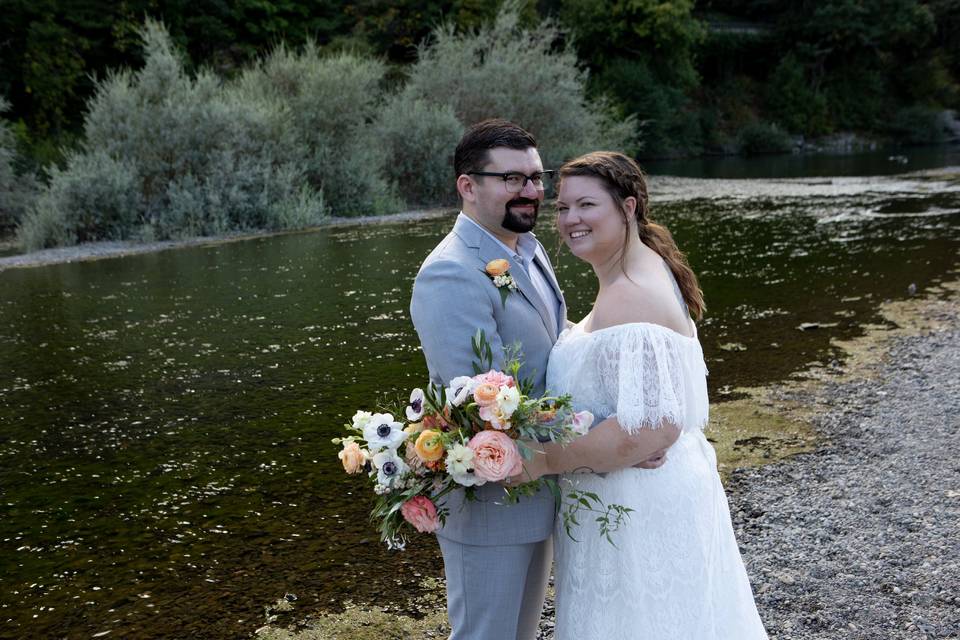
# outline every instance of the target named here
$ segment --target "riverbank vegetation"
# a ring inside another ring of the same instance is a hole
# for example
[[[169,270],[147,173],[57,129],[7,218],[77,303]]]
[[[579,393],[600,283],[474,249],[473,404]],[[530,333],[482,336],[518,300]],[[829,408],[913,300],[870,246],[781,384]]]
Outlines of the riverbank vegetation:
[[[519,26],[517,7],[508,7],[495,21],[465,34],[445,24],[437,28],[404,79],[390,82],[387,66],[380,59],[344,50],[327,51],[311,41],[296,49],[280,44],[227,79],[204,67],[192,74],[164,24],[149,19],[141,30],[146,58],[140,70],[113,70],[97,83],[84,118],[80,144],[49,170],[48,180],[19,221],[18,239],[26,249],[100,240],[161,240],[246,230],[302,228],[316,224],[328,213],[343,216],[393,212],[403,207],[452,203],[451,155],[466,124],[496,115],[525,123],[544,146],[546,162],[552,163],[601,145],[636,150],[636,126],[631,116],[613,118],[605,102],[586,100],[586,74],[578,68],[573,48],[555,48],[560,33],[550,20],[527,29]]]
[[[550,166],[582,150],[606,145],[654,157],[698,154],[784,152],[810,141],[852,131],[863,139],[918,144],[941,142],[960,134],[951,110],[960,109],[959,3],[955,0],[830,0],[814,3],[779,0],[509,0],[486,4],[471,0],[421,0],[345,2],[238,2],[209,6],[124,2],[97,10],[12,0],[0,16],[0,94],[12,102],[0,125],[0,235],[18,226],[20,242],[30,249],[95,239],[162,239],[256,228],[293,228],[312,224],[326,214],[361,215],[451,202],[449,155],[465,124],[493,115],[514,119],[537,134]]]

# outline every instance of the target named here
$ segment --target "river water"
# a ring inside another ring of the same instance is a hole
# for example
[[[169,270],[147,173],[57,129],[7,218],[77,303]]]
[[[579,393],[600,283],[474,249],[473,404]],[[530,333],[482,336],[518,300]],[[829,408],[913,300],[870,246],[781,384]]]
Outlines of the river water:
[[[422,577],[441,574],[434,540],[419,537],[402,554],[384,551],[366,517],[371,502],[366,483],[343,475],[330,439],[353,412],[406,394],[425,381],[425,367],[407,312],[412,279],[421,260],[452,225],[452,215],[424,221],[346,227],[122,258],[0,272],[0,637],[242,638],[263,623],[263,606],[290,592],[298,596],[301,609],[339,608],[346,599],[402,608],[417,594]],[[877,320],[876,307],[884,299],[907,297],[911,283],[921,292],[956,273],[960,243],[960,170],[931,176],[823,177],[754,180],[652,177],[653,217],[669,227],[699,273],[709,309],[700,327],[714,398],[733,397],[736,386],[777,383],[814,362],[835,359],[829,339],[855,335]],[[558,249],[557,271],[575,320],[585,314],[596,292],[591,271]],[[538,234],[552,253],[558,244],[545,208]],[[818,323],[819,330],[799,330],[803,323]]]

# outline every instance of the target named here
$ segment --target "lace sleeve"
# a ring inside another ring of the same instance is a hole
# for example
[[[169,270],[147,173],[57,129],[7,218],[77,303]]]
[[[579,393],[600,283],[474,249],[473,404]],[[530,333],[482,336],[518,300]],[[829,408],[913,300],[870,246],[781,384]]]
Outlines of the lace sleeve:
[[[700,393],[692,393],[698,385],[702,385],[705,400],[705,369],[700,368],[700,381],[692,380],[698,373],[687,364],[691,357],[690,349],[697,344],[694,339],[682,337],[665,328],[637,323],[618,330],[606,346],[604,356],[608,363],[607,378],[611,387],[616,379],[615,413],[622,428],[628,432],[633,433],[643,428],[657,429],[667,423],[683,428],[689,427],[690,417],[699,412],[689,405],[697,402]]]

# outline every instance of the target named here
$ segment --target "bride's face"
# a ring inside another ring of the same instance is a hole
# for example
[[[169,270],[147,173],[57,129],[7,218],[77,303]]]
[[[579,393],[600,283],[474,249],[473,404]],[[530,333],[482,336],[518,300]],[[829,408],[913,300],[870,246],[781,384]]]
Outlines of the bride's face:
[[[592,264],[604,263],[620,253],[624,247],[626,222],[622,212],[599,178],[584,176],[573,176],[562,179],[557,197],[557,226],[563,240],[574,255]],[[632,197],[625,204],[629,210]]]

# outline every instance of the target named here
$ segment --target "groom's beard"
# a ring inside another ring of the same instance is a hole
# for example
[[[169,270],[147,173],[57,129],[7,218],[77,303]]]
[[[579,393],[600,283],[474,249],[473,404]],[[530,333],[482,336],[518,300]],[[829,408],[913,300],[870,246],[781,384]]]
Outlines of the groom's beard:
[[[520,197],[512,200],[506,204],[505,211],[505,215],[501,225],[505,229],[517,233],[525,233],[531,231],[535,226],[537,220],[539,207],[539,201],[535,199],[530,199]],[[513,212],[510,207],[519,205],[532,205],[533,209],[532,214]]]

